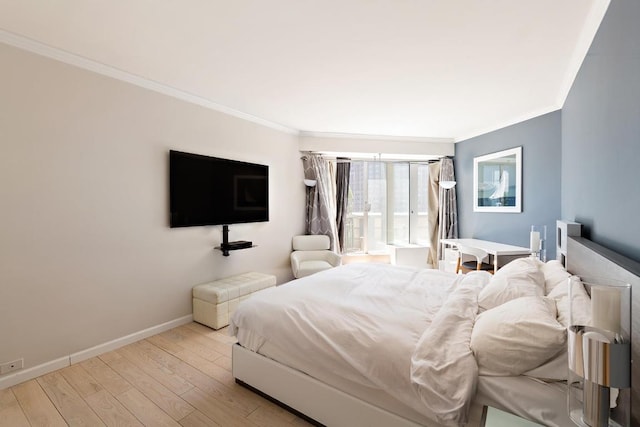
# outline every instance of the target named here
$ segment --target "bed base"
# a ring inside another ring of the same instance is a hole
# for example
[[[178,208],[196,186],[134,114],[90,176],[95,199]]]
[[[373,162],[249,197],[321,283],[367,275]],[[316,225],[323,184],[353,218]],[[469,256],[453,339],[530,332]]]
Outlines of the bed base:
[[[422,425],[343,392],[302,373],[236,344],[232,347],[233,376],[240,384],[267,396],[271,400],[298,415],[303,415],[306,420],[316,425],[366,427],[416,427]],[[483,407],[476,407],[475,412],[477,421],[468,425],[481,426]]]
[[[324,425],[302,413],[267,394],[244,382],[236,378],[235,381],[237,384],[255,393],[288,411],[294,414],[298,417],[303,419],[307,422],[318,427],[324,427]]]
[[[236,344],[232,348],[233,372],[234,378],[269,396],[277,401],[313,420],[315,425],[340,426],[360,426],[364,427],[407,426],[416,427],[420,425],[411,421],[388,412],[325,384],[305,374],[278,363],[270,359]]]

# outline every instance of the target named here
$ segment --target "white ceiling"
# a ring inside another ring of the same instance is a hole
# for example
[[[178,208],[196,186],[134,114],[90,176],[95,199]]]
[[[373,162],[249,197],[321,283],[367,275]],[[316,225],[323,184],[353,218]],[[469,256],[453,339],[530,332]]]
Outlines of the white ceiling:
[[[144,79],[159,87],[198,99],[218,109],[269,124],[309,134],[353,134],[452,140],[458,141],[561,108],[568,91],[610,1],[607,0],[141,0],[0,0],[0,40],[54,49],[62,60],[66,54],[119,71],[129,82]]]

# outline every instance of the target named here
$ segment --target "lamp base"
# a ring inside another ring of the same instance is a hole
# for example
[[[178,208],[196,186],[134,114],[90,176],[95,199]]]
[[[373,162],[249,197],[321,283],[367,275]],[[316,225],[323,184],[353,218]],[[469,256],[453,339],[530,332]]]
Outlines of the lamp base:
[[[610,388],[585,380],[583,386],[584,395],[583,406],[583,421],[588,425],[592,427],[609,427]]]
[[[574,422],[575,425],[582,427],[595,427],[586,423],[584,419],[582,409],[576,409],[569,412],[570,419]],[[608,420],[608,423],[603,425],[610,427],[624,427],[624,425],[618,423],[612,420]]]

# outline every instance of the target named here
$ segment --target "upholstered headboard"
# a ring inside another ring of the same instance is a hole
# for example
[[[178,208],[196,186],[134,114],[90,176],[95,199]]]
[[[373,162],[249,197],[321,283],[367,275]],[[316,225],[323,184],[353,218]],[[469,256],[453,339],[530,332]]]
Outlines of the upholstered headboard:
[[[640,425],[640,263],[630,259],[582,237],[570,237],[568,241],[566,267],[570,273],[583,277],[606,277],[626,282],[632,285],[632,358],[635,362],[632,366],[632,391],[631,395],[632,425]]]

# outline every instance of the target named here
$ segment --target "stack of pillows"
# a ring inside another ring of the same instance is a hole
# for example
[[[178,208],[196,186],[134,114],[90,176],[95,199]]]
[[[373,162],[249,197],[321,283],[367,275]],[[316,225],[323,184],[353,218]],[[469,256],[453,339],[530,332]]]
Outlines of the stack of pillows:
[[[568,291],[571,283],[573,297],[574,321],[585,325],[589,324],[591,313],[590,299],[579,278],[568,273],[559,261],[554,260],[544,263],[534,258],[519,258],[499,269],[479,294],[480,313],[477,318],[472,333],[470,344],[478,363],[480,376],[510,376],[525,375],[550,380],[567,380],[567,359],[566,330],[569,320],[569,308]]]

